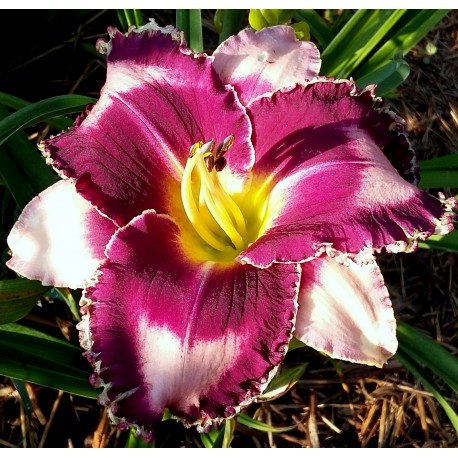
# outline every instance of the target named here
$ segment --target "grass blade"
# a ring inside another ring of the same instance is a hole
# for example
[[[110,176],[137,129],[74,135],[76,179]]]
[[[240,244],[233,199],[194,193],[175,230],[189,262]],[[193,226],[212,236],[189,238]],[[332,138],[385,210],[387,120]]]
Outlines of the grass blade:
[[[305,9],[298,11],[294,17],[298,22],[305,21],[309,26],[311,35],[317,40],[319,45],[323,50],[327,48],[329,44],[334,39],[334,35],[331,29],[322,18],[315,10],[309,9]]]
[[[190,31],[189,20],[189,14],[190,10],[188,9],[177,9],[176,12],[176,27],[182,31],[184,32],[185,38],[189,46]]]
[[[136,437],[136,432],[134,428],[131,428],[129,432],[129,436],[126,443],[125,448],[152,448],[156,447],[154,441],[148,442],[144,441],[141,437]]]
[[[4,105],[5,107],[10,108],[16,111],[25,107],[31,104],[31,102],[15,96],[2,92],[0,92],[0,104]],[[46,121],[49,125],[57,129],[62,131],[67,129],[73,125],[73,120],[65,116],[58,116]],[[91,50],[95,47],[90,46]],[[99,53],[96,54],[100,55]]]
[[[381,67],[399,51],[404,55],[416,44],[447,14],[449,10],[431,10],[426,9],[422,10],[410,10],[409,13],[413,17],[382,46],[357,70],[353,76],[357,78],[361,77]]]
[[[397,336],[401,350],[419,363],[423,364],[440,377],[456,392],[458,392],[458,358],[455,357],[434,340],[420,331],[398,320],[397,325]]]
[[[273,379],[270,383],[267,390],[258,398],[263,401],[275,399],[283,395],[292,388],[303,375],[307,367],[307,363],[306,363],[293,367],[283,367],[280,372],[278,376]]]
[[[65,341],[27,327],[12,323],[0,326],[0,346],[2,350],[0,356],[0,374],[10,377],[65,391],[74,394],[95,399],[101,391],[90,387],[88,380],[91,373],[89,365],[83,358],[81,349]]]
[[[357,87],[364,87],[371,84],[377,84],[376,92],[378,96],[384,96],[404,82],[410,74],[410,68],[406,61],[399,56],[395,56],[392,60],[382,67],[375,71],[356,80]]]
[[[15,200],[18,206],[23,209],[28,202],[37,194],[29,183],[24,175],[9,155],[7,151],[4,147],[0,146],[0,176],[3,182]]]
[[[51,288],[48,286],[42,286],[40,282],[19,278],[0,281],[0,324],[10,323],[26,316],[45,292]]]
[[[405,14],[406,10],[358,10],[350,19],[332,41],[322,54],[323,63],[321,73],[331,76],[342,77],[349,77],[354,71],[374,49],[381,41],[389,31],[398,21]]]
[[[420,163],[421,178],[419,186],[424,189],[435,188],[439,188],[458,187],[458,154],[451,154],[446,156],[422,161]]]
[[[436,235],[430,236],[427,240],[423,242],[419,242],[419,247],[429,249],[431,248],[444,250],[452,252],[458,252],[458,230],[454,230],[448,234],[444,235]]]
[[[256,420],[247,415],[246,413],[242,412],[236,417],[239,423],[257,430],[265,432],[280,433],[287,432],[292,430],[296,428],[296,425],[291,426],[287,427],[275,427]]]
[[[95,102],[94,98],[76,95],[64,95],[54,97],[37,102],[21,109],[0,121],[0,145],[4,143],[9,137],[19,130],[35,124],[63,114],[83,111],[88,104]]]
[[[422,367],[408,354],[401,349],[397,350],[396,357],[424,386],[435,398],[445,411],[457,433],[458,433],[458,416],[456,413],[442,395],[432,379],[427,375]]]
[[[47,166],[44,160],[38,152],[22,132],[16,132],[3,145],[4,150],[1,154],[5,156],[2,161],[7,168],[1,174],[6,175],[6,170],[10,170],[13,176],[4,176],[7,185],[11,193],[15,195],[22,192],[21,188],[25,185],[32,190],[26,198],[21,198],[20,206],[22,207],[33,197],[57,181],[57,176],[53,171],[51,167]],[[0,120],[6,120],[12,115],[0,104]]]
[[[242,20],[245,14],[246,14],[246,10],[236,9],[223,9],[225,10],[220,10],[222,15],[222,26],[221,31],[219,35],[219,44],[226,40],[229,36],[237,34],[241,29],[242,25]]]
[[[189,47],[197,52],[203,52],[203,37],[202,30],[201,9],[190,9],[189,12]]]

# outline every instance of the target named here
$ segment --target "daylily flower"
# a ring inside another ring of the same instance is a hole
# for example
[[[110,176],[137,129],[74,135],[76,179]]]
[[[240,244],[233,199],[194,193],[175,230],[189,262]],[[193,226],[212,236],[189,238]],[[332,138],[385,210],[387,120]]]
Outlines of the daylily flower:
[[[232,416],[259,396],[276,373],[292,336],[335,358],[380,366],[396,351],[395,321],[388,293],[373,254],[379,252],[413,251],[419,239],[452,230],[451,211],[454,201],[432,197],[416,189],[417,168],[400,119],[380,104],[371,87],[360,92],[352,81],[318,77],[320,57],[314,44],[296,41],[293,29],[286,26],[242,31],[219,46],[212,57],[187,50],[181,33],[170,27],[161,30],[153,23],[124,35],[111,28],[109,42],[98,42],[99,49],[107,54],[107,79],[98,102],[82,116],[68,132],[43,142],[44,154],[63,179],[43,192],[27,206],[7,239],[13,255],[8,265],[20,274],[50,285],[85,288],[82,301],[83,319],[79,326],[82,344],[95,371],[90,382],[105,389],[99,400],[108,407],[112,421],[121,427],[134,426],[145,438],[151,434],[166,408],[186,425],[199,425],[199,431]]]

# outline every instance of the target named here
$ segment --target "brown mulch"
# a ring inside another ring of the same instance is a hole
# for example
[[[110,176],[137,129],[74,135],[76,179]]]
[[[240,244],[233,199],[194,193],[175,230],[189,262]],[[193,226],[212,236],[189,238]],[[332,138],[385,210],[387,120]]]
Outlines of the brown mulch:
[[[394,358],[383,370],[329,359],[311,349],[303,348],[292,351],[287,357],[286,365],[308,362],[308,367],[303,377],[289,393],[274,401],[250,406],[248,413],[256,419],[275,426],[297,425],[292,431],[276,434],[260,432],[238,424],[232,447],[458,447],[458,438],[448,418],[430,393]],[[410,78],[398,89],[399,96],[392,101],[395,108],[407,121],[407,127],[420,159],[426,159],[458,151],[458,11],[452,11],[407,57],[411,69]],[[124,447],[128,432],[119,432],[107,422],[106,413],[94,401],[26,383],[31,405],[24,406],[18,391],[10,379],[0,377],[0,447]],[[456,338],[458,306],[457,260],[455,254],[422,250],[412,254],[381,255],[379,259],[397,317],[423,330],[458,357],[458,342]],[[56,76],[59,80],[48,82],[47,93],[42,93],[42,98],[70,91],[93,94],[104,74],[103,63],[95,57],[80,64],[67,66],[65,75]],[[171,419],[159,427],[156,443],[158,447],[202,447],[198,434],[193,430],[187,430]],[[56,308],[44,321],[56,330],[64,329],[75,339],[76,332],[67,313]],[[78,29],[85,43],[93,43],[96,33],[90,22]],[[442,392],[454,409],[458,412],[458,400],[451,390],[438,379]],[[16,58],[13,74],[23,74],[16,67],[26,64]],[[162,21],[164,26],[171,14],[163,13]],[[60,318],[56,323],[54,313]]]

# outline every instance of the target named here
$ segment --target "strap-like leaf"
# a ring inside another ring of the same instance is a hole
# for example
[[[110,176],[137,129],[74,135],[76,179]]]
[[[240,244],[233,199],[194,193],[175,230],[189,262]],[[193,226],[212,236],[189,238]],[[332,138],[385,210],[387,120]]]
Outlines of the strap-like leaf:
[[[431,392],[438,402],[443,408],[450,420],[458,434],[458,416],[451,406],[441,394],[431,377],[427,374],[422,366],[417,363],[415,359],[401,349],[397,349],[396,358],[422,383],[427,390]]]
[[[404,55],[414,46],[447,14],[449,10],[437,10],[424,9],[420,10],[410,10],[407,14],[412,18],[385,43],[362,65],[357,70],[353,76],[356,78],[367,74],[385,65],[387,61],[393,57],[395,53],[401,51]]]
[[[65,391],[74,394],[95,399],[100,392],[89,385],[90,368],[82,356],[82,350],[74,345],[36,330],[19,325],[10,323],[0,326],[0,374],[10,377]]]
[[[9,137],[19,130],[40,122],[45,121],[56,116],[64,114],[83,111],[88,104],[95,102],[95,99],[89,97],[77,95],[65,95],[54,97],[37,102],[21,109],[0,121],[0,145],[4,143]]]
[[[331,29],[322,18],[315,10],[308,9],[304,10],[301,10],[295,14],[294,18],[299,22],[304,20],[309,26],[311,35],[317,40],[319,45],[322,49],[326,49],[330,42],[334,39],[334,35]]]
[[[444,250],[452,252],[458,252],[458,230],[455,230],[445,235],[434,235],[430,237],[424,242],[419,242],[419,248],[431,248]]]
[[[43,294],[45,292],[51,288],[48,286],[42,286],[40,282],[20,278],[0,281],[0,324],[4,324],[16,321],[28,314]]]
[[[378,45],[389,31],[403,15],[406,10],[358,10],[335,37],[322,54],[322,74],[338,77],[347,77],[351,75],[357,67]],[[394,53],[387,58],[390,59]]]
[[[435,374],[440,377],[453,389],[458,393],[458,358],[455,357],[437,342],[422,332],[404,322],[398,321],[397,326],[397,335],[400,348],[418,363],[426,366]]]

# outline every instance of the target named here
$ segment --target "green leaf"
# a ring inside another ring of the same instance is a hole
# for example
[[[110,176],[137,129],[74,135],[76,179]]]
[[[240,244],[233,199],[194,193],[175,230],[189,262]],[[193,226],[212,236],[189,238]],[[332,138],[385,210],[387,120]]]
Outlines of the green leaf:
[[[458,433],[458,416],[451,406],[441,394],[431,377],[427,374],[422,366],[418,364],[414,357],[410,355],[402,349],[397,350],[396,357],[424,386],[427,390],[431,392],[446,413],[457,433]]]
[[[405,24],[393,35],[366,61],[360,66],[353,76],[357,79],[362,76],[370,73],[383,66],[399,51],[404,55],[414,46],[447,14],[449,10],[436,10],[424,9],[422,10],[409,10],[407,16],[411,19]]]
[[[358,10],[350,19],[322,53],[322,64],[321,73],[329,76],[342,77],[349,77],[355,70],[383,39],[388,32],[399,20],[407,10]]]
[[[18,278],[9,280],[0,281],[0,324],[16,321],[28,314],[45,292],[51,288],[50,286],[42,286],[40,282],[31,280]]]
[[[424,189],[435,188],[441,188],[458,187],[458,155],[457,153],[428,160],[420,161],[420,166],[421,178],[419,186]]]
[[[55,291],[57,296],[63,300],[68,306],[71,312],[76,320],[80,322],[81,318],[78,305],[75,300],[70,289],[68,288],[56,288],[51,291]]]
[[[181,30],[184,34],[187,41],[189,41],[190,32],[189,15],[190,10],[188,9],[177,9],[176,12],[176,27]]]
[[[299,22],[304,21],[309,25],[311,34],[318,42],[322,49],[326,49],[329,44],[334,38],[334,34],[330,28],[318,13],[314,10],[308,9],[304,9],[306,10],[301,10],[295,14],[294,18]]]
[[[302,21],[297,23],[292,24],[292,26],[295,31],[295,35],[297,40],[302,41],[309,41],[310,39],[310,28],[309,26],[306,22]]]
[[[448,234],[444,235],[432,235],[426,240],[418,244],[420,248],[429,249],[431,248],[444,250],[452,252],[458,252],[458,230],[454,230]]]
[[[76,95],[65,95],[54,97],[37,102],[25,107],[10,115],[6,118],[0,121],[0,145],[4,143],[9,137],[19,130],[35,124],[63,114],[83,111],[88,104],[95,102],[95,99],[89,97]]]
[[[89,384],[88,380],[91,373],[88,363],[83,358],[81,349],[67,342],[30,328],[16,324],[11,324],[0,325],[0,374],[10,377],[61,390],[78,395],[95,399],[101,391],[93,388]]]
[[[141,437],[137,437],[135,428],[131,428],[129,432],[129,436],[126,443],[125,448],[155,448],[155,443],[154,441],[148,442],[144,441]]]
[[[419,364],[422,364],[429,368],[435,374],[440,377],[456,392],[458,392],[458,358],[455,357],[437,342],[422,332],[398,320],[397,325],[397,335],[399,343],[399,347]]]
[[[376,93],[379,96],[385,96],[390,92],[396,88],[406,80],[410,72],[410,68],[406,61],[402,58],[402,54],[397,54],[395,57],[382,67],[375,71],[356,80],[357,87],[364,87],[371,84],[377,84]]]
[[[197,52],[203,52],[202,22],[201,17],[201,9],[177,9],[176,12],[176,27],[184,32],[187,43],[190,48]]]
[[[12,195],[18,205],[21,209],[37,194],[29,183],[24,175],[9,155],[7,151],[4,147],[0,146],[0,177]]]
[[[237,417],[239,423],[257,430],[265,432],[280,433],[287,432],[292,430],[296,428],[296,425],[291,426],[287,427],[275,427],[253,419],[245,413],[241,412]]]
[[[260,9],[250,9],[249,16],[248,21],[249,19],[249,24],[253,29],[257,31],[269,26],[269,24],[267,20]]]
[[[31,104],[31,102],[15,96],[2,92],[0,92],[0,104],[4,105],[5,107],[10,108],[16,111],[25,107]],[[73,120],[65,116],[58,116],[47,120],[47,123],[51,126],[62,131],[67,129],[73,125]],[[90,45],[87,45],[90,49],[94,51],[97,55],[102,56],[96,52],[94,46]]]
[[[197,52],[203,52],[203,35],[202,30],[201,9],[191,9],[189,12],[189,47]]]
[[[241,30],[242,26],[242,20],[248,10],[238,9],[225,9],[223,10],[218,10],[219,14],[219,19],[221,27],[219,37],[219,43],[221,43],[225,40],[231,35],[235,35]]]
[[[259,398],[259,399],[263,401],[267,401],[275,399],[281,396],[291,389],[303,375],[307,367],[307,363],[305,363],[294,367],[283,367],[279,375],[272,380],[267,389]]]
[[[22,132],[16,132],[3,145],[4,150],[0,153],[2,157],[0,160],[4,165],[0,172],[13,196],[19,196],[19,200],[15,198],[19,206],[23,207],[36,195],[57,181],[57,176],[53,171],[51,167],[47,166],[44,160],[38,152]],[[6,121],[11,115],[4,107],[0,105],[0,120]]]
[[[223,429],[223,437],[222,448],[230,448],[230,446],[234,437],[234,435],[236,427],[236,421],[232,418],[225,421]]]

